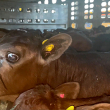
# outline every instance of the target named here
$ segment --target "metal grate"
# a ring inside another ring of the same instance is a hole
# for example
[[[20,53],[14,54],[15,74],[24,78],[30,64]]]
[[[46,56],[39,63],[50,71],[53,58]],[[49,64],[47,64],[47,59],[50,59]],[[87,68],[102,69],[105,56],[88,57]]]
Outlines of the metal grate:
[[[23,28],[40,29],[42,30],[47,29],[49,30],[53,29],[62,28],[66,29],[68,26],[68,5],[54,5],[50,4],[46,5],[45,4],[29,3],[12,2],[6,2],[0,1],[0,28],[11,29]]]

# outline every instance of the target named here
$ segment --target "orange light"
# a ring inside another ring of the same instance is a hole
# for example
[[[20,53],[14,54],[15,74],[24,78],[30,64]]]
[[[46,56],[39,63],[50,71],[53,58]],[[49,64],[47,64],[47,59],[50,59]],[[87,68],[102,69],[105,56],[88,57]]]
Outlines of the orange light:
[[[110,23],[103,23],[100,25],[106,26],[104,27],[109,27],[110,25]]]
[[[74,28],[76,28],[76,23],[72,23],[71,27]]]

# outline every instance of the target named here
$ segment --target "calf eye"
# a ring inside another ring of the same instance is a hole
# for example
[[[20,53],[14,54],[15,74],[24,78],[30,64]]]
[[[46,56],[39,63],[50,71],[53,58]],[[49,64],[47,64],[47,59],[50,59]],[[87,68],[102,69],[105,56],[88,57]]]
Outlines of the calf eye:
[[[18,55],[14,53],[8,52],[6,56],[6,60],[11,63],[14,63],[18,61],[19,60],[19,56]]]

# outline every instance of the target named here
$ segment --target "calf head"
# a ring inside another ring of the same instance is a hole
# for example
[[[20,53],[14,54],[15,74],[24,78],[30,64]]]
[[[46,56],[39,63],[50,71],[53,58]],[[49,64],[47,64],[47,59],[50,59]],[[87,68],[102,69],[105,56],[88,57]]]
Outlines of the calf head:
[[[14,104],[11,110],[43,110],[74,110],[75,107],[75,110],[84,110],[82,109],[83,108],[81,105],[89,105],[98,103],[103,102],[110,102],[110,97],[108,96],[103,96],[84,99],[75,99],[78,95],[80,88],[79,84],[76,82],[68,82],[70,83],[65,83],[59,86],[55,89],[50,88],[48,85],[40,85],[23,93],[18,97],[14,103]],[[89,109],[84,109],[85,110],[97,110],[97,108],[105,107],[102,103],[102,107],[101,105],[88,106],[87,108]],[[81,109],[79,109],[80,107],[78,106],[80,106],[82,107]]]
[[[75,99],[77,96],[79,92],[80,88],[79,84],[76,82],[68,82],[70,83],[65,83],[59,86],[54,90],[47,85],[40,85],[23,93],[18,97],[14,103],[13,108],[12,106],[12,110],[26,110],[24,109],[29,110],[60,110],[61,108],[65,108],[65,105],[61,105],[61,102],[59,101],[64,101],[59,99],[68,99],[67,102],[70,99]],[[66,107],[70,106],[67,103]]]
[[[0,39],[0,96],[11,95],[18,94],[29,89],[34,87],[38,82],[37,81],[37,75],[41,73],[40,72],[44,65],[45,65],[54,60],[58,59],[69,46],[71,44],[71,40],[72,41],[70,36],[66,34],[59,34],[51,38],[43,45],[42,44],[42,39],[36,35],[31,34],[31,32],[26,30],[14,30],[16,31],[12,31]],[[51,49],[51,45],[53,46]]]

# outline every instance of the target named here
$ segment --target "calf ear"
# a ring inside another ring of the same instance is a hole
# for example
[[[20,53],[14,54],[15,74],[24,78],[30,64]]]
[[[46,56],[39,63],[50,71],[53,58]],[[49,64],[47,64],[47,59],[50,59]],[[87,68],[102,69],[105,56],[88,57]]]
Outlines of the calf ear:
[[[54,92],[55,94],[56,95],[61,98],[74,99],[76,99],[79,93],[80,87],[79,83],[75,82],[68,82],[70,83],[65,83],[57,87]]]
[[[63,34],[59,34],[54,36],[49,39],[43,44],[42,43],[42,48],[41,53],[42,57],[44,60],[44,61],[48,62],[48,63],[57,59],[66,51],[71,44],[72,40],[71,36],[70,36],[67,34],[61,33]]]

